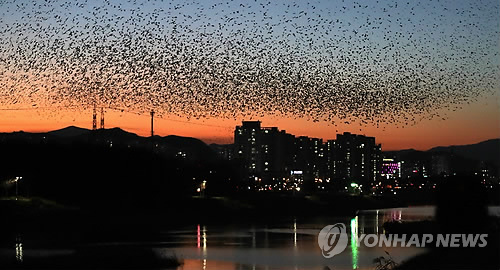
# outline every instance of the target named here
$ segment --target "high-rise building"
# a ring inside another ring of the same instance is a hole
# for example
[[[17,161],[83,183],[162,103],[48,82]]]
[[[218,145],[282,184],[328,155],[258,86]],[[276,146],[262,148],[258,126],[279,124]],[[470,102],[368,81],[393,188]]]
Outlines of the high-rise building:
[[[336,169],[335,167],[337,177],[347,182],[350,181],[364,186],[367,190],[371,184],[376,181],[380,170],[381,145],[375,143],[375,138],[362,135],[357,135],[346,132],[342,134],[337,134],[334,151],[335,151]]]
[[[337,142],[334,140],[329,140],[325,143],[324,147],[325,165],[325,173],[324,177],[329,181],[332,179],[340,178],[339,175],[338,167],[337,148]]]
[[[259,180],[261,169],[260,164],[261,162],[259,150],[261,145],[260,141],[261,121],[244,121],[242,125],[236,127],[234,135],[235,141],[235,157],[243,162],[242,167],[243,175],[247,177],[249,188],[255,188],[255,185],[259,183],[260,179]]]
[[[322,139],[303,136],[297,137],[280,130],[276,127],[261,127],[261,121],[243,121],[241,126],[236,126],[235,133],[234,158],[240,160],[242,174],[250,189],[263,190],[301,190],[312,191],[318,189],[324,190],[326,183],[332,184],[339,183],[350,183],[354,182],[368,189],[371,183],[375,182],[380,171],[381,161],[381,145],[375,143],[375,138],[347,133],[337,135],[337,139],[328,141],[324,144]]]
[[[293,135],[288,134],[284,131],[279,131],[277,127],[263,127],[260,134],[261,138],[260,153],[260,159],[262,171],[261,172],[262,178],[268,189],[271,185],[271,189],[279,187],[279,183],[284,179],[281,178],[289,173],[292,156],[293,152],[290,150],[293,143]]]
[[[324,160],[323,159],[323,144],[322,139],[315,138],[311,138],[304,136],[299,137],[295,138],[294,149],[294,158],[292,166],[293,171],[302,171],[303,182],[304,186],[302,188],[308,191],[312,190],[315,179],[322,177]]]

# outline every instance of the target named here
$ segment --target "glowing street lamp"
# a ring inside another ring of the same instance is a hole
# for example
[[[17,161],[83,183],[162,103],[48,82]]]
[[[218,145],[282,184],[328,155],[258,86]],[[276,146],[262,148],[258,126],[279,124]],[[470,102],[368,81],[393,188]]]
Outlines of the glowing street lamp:
[[[14,180],[15,184],[16,196],[16,200],[18,200],[18,183],[20,179],[21,181],[22,177],[16,177]]]
[[[204,180],[203,181],[201,185],[201,195],[204,199],[205,195],[206,183],[208,181]]]

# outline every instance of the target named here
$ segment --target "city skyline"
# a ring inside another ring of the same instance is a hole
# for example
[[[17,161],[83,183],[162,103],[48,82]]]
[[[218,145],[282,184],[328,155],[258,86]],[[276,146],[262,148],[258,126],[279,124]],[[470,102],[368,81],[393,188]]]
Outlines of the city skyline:
[[[233,191],[309,192],[348,192],[352,193],[367,192],[374,194],[395,194],[403,189],[408,191],[425,188],[435,189],[440,179],[466,173],[480,177],[483,185],[491,189],[498,174],[498,155],[496,149],[500,138],[481,142],[476,144],[432,149],[428,151],[386,151],[375,137],[346,132],[336,134],[335,139],[325,140],[318,138],[296,135],[274,126],[263,126],[260,121],[242,121],[234,130],[234,144],[216,145],[207,145],[198,140],[186,137],[170,136],[140,136],[115,128],[95,127],[95,130],[71,127],[44,133],[0,133],[0,141],[9,149],[39,148],[56,150],[63,149],[70,151],[80,149],[77,145],[93,148],[99,151],[121,153],[132,156],[141,152],[178,164],[198,164],[202,170],[197,172],[195,178],[184,176],[201,184],[210,179],[210,183],[218,179],[232,185]],[[218,191],[223,192],[227,189],[217,187]],[[225,165],[221,167],[213,164]]]
[[[450,115],[448,120],[436,119],[424,121],[418,125],[404,128],[388,127],[385,131],[381,128],[369,128],[356,125],[340,125],[336,127],[325,123],[313,123],[305,119],[274,118],[264,117],[257,119],[219,119],[189,120],[179,117],[173,117],[166,119],[155,116],[155,134],[161,136],[174,135],[198,138],[208,144],[214,143],[225,144],[233,143],[233,136],[234,126],[239,125],[242,120],[261,120],[264,126],[276,126],[298,136],[305,136],[319,138],[325,140],[334,139],[337,133],[348,132],[376,137],[386,150],[396,150],[407,149],[426,150],[437,146],[460,145],[471,144],[486,140],[500,137],[500,107],[495,106],[496,98],[479,104],[472,104],[478,111],[474,114],[468,110],[457,111]],[[37,110],[0,110],[0,132],[24,131],[29,132],[45,132],[73,125],[84,128],[92,129],[92,109],[81,112],[68,111],[66,115],[57,116],[56,121],[41,110],[42,114]],[[150,118],[149,113],[137,114],[106,109],[106,116],[105,128],[118,127],[142,136],[150,136]]]
[[[399,145],[397,141],[391,144],[389,136],[394,133],[377,129],[372,133],[356,130],[356,126],[342,130],[337,127],[329,127],[326,132],[320,129],[310,130],[306,127],[300,127],[294,126],[295,122],[309,124],[309,121],[284,121],[280,119],[273,119],[269,121],[258,119],[224,120],[220,124],[216,122],[196,121],[189,122],[182,118],[172,119],[163,119],[155,116],[155,135],[164,136],[173,135],[197,138],[208,144],[234,144],[234,127],[240,125],[242,121],[261,121],[263,126],[275,126],[297,137],[304,136],[321,139],[325,141],[336,139],[336,135],[346,132],[368,136],[377,138],[377,142],[381,144],[385,151],[412,149],[424,151],[439,146],[464,145],[472,144],[491,139],[499,138],[494,128],[490,138],[487,133],[475,134],[480,136],[469,138],[461,138],[454,135],[452,139],[446,134],[432,143],[426,136],[420,136],[421,140],[408,138]],[[41,117],[41,122],[37,121],[39,125],[26,125],[21,121],[9,127],[7,118],[2,118],[3,122],[0,122],[0,132],[4,133],[21,131],[38,133],[51,131],[71,126],[75,126],[87,129],[92,129],[92,110],[85,114],[79,113],[79,117],[88,119],[76,121],[74,120],[60,121],[48,125],[42,121],[49,119],[34,112],[35,116]],[[111,110],[106,110],[105,128],[120,128],[126,131],[131,132],[143,137],[150,137],[150,116],[145,114],[117,113]],[[396,129],[400,136],[406,133],[412,134],[411,127],[406,129]],[[208,135],[210,131],[220,136],[206,137],[198,131],[203,129]],[[10,112],[32,114],[33,110],[21,111],[9,111]],[[474,130],[464,126],[460,128],[474,134]],[[444,126],[445,131],[450,132],[449,126]],[[5,111],[0,110],[0,116],[5,115]],[[481,125],[485,122],[477,122],[473,123]],[[17,121],[14,116],[11,121]],[[171,130],[178,130],[177,134]],[[327,133],[326,137],[321,135]],[[456,132],[451,129],[451,133]],[[491,127],[496,125],[488,125]]]

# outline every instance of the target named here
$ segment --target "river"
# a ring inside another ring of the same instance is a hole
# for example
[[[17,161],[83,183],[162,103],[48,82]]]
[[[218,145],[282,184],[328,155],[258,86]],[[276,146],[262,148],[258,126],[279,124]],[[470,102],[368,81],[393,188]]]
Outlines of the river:
[[[388,258],[389,254],[395,262],[400,263],[407,259],[426,251],[426,248],[410,247],[366,247],[363,243],[358,247],[356,242],[358,235],[371,233],[384,234],[383,222],[394,220],[408,221],[431,220],[434,215],[434,207],[429,206],[359,211],[355,217],[336,216],[312,218],[287,218],[268,222],[262,221],[251,223],[231,222],[230,217],[226,224],[221,223],[213,224],[195,224],[171,228],[162,232],[161,236],[157,241],[143,243],[105,242],[94,245],[109,247],[131,245],[145,246],[153,248],[156,254],[167,257],[175,256],[184,261],[176,270],[211,270],[268,269],[281,270],[288,269],[314,270],[337,269],[375,269],[374,259],[381,256]],[[332,258],[324,258],[318,244],[318,234],[325,225],[341,223],[346,225],[349,241],[347,247],[344,251]],[[15,255],[16,260],[21,261],[27,256],[48,256],[60,254],[71,253],[71,250],[61,250],[25,249],[21,236],[13,249],[0,248],[0,258],[11,257]],[[490,214],[500,216],[500,207],[489,207]]]
[[[205,270],[226,269],[292,269],[323,270],[328,268],[335,269],[370,269],[374,268],[373,260],[380,256],[388,257],[386,250],[395,262],[401,262],[408,258],[424,252],[425,248],[392,248],[366,247],[362,244],[357,248],[356,239],[357,235],[364,233],[384,233],[383,225],[385,221],[396,220],[419,220],[432,219],[434,212],[434,207],[413,207],[411,208],[401,208],[361,211],[354,217],[336,217],[309,219],[307,220],[291,218],[280,223],[215,226],[200,224],[185,227],[178,230],[165,232],[165,247],[158,250],[165,254],[173,254],[184,259],[184,265],[177,269],[181,270],[201,269]],[[341,253],[329,259],[324,258],[317,243],[317,235],[324,226],[337,223],[343,223],[347,226],[350,239],[347,249]]]

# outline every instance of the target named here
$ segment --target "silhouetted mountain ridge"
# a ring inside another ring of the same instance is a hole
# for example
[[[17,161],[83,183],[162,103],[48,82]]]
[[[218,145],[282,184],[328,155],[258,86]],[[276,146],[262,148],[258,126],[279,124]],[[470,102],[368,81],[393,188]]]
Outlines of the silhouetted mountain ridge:
[[[47,134],[53,135],[61,137],[70,137],[79,136],[85,134],[87,134],[91,131],[88,129],[82,128],[74,126],[69,126],[64,128],[52,131],[47,132]]]
[[[211,148],[202,141],[195,138],[172,135],[165,136],[143,137],[119,128],[115,128],[91,130],[74,126],[69,126],[64,128],[44,133],[15,132],[9,133],[0,133],[0,141],[5,142],[7,141],[21,143],[45,143],[68,144],[92,144],[103,145],[111,147],[119,147],[144,149],[155,152],[162,155],[190,160],[209,160],[216,157],[215,153],[211,149]]]
[[[500,138],[492,139],[473,144],[463,145],[440,146],[431,148],[431,149],[424,151],[420,151],[413,149],[407,149],[395,151],[383,151],[388,156],[396,156],[408,158],[417,158],[418,156],[444,153],[458,156],[464,158],[478,161],[482,161],[497,165],[500,165]]]
[[[66,128],[43,133],[14,132],[10,133],[0,133],[0,163],[3,167],[0,171],[0,182],[22,175],[24,184],[20,186],[20,193],[25,194],[29,193],[33,196],[38,196],[71,204],[100,208],[101,203],[119,205],[120,210],[125,203],[128,207],[142,207],[146,209],[154,209],[158,203],[171,198],[196,195],[202,181],[208,181],[211,189],[218,194],[228,194],[230,190],[234,190],[234,185],[227,179],[238,179],[238,167],[223,159],[218,159],[215,153],[202,141],[194,138],[175,136],[162,136],[145,137],[117,128],[89,130],[71,126]]]
[[[459,145],[445,146],[435,147],[427,151],[430,152],[445,152],[455,154],[467,158],[495,163],[498,164],[500,160],[500,139],[491,139],[474,144],[464,145]]]

